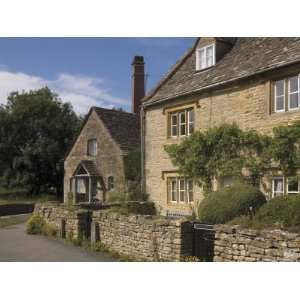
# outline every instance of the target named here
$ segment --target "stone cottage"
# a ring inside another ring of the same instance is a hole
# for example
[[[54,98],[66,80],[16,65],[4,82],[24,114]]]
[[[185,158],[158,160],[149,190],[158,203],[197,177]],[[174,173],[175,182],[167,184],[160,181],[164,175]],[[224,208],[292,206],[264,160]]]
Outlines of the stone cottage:
[[[108,109],[97,107],[92,107],[84,120],[83,125],[72,147],[66,156],[64,164],[64,202],[72,201],[74,203],[104,201],[113,192],[124,191],[130,178],[126,178],[125,163],[126,158],[131,152],[140,150],[140,119],[139,114],[141,99],[145,96],[144,73],[144,59],[140,56],[135,56],[132,65],[132,112],[130,113],[113,109]]]
[[[254,129],[262,133],[271,134],[273,126],[289,124],[300,119],[299,79],[300,69],[300,38],[220,38],[204,37],[197,39],[193,45],[172,68],[169,72],[143,100],[142,113],[142,132],[143,182],[145,191],[163,214],[190,214],[198,201],[203,198],[202,189],[195,185],[192,179],[181,177],[164,150],[164,145],[177,143],[196,130],[202,130],[225,123],[237,123],[242,130]],[[290,183],[288,178],[284,178],[280,172],[276,170],[265,175],[266,191],[272,197],[280,194],[291,193],[299,193],[299,182]],[[215,188],[230,184],[233,178],[219,178]]]

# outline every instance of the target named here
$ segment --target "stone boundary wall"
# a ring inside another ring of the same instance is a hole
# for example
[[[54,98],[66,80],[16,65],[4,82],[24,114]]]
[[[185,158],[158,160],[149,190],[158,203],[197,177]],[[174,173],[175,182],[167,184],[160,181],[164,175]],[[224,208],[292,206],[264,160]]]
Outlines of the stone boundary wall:
[[[237,226],[232,226],[220,225],[215,227],[216,230],[214,246],[214,261],[249,262],[258,262],[262,261],[267,262],[282,261],[289,262],[300,261],[300,234],[290,233],[280,230],[265,230],[261,231],[242,229]]]
[[[193,234],[192,223],[178,219],[169,219],[150,216],[138,215],[132,215],[126,216],[115,213],[110,213],[106,211],[93,211],[91,230],[91,239],[95,242],[99,241],[103,244],[110,250],[118,252],[120,254],[129,256],[139,261],[180,261],[181,257],[186,256],[192,256],[192,250]]]
[[[69,209],[62,205],[54,204],[49,204],[37,203],[35,205],[34,214],[39,216],[43,218],[46,223],[54,227],[60,237],[74,239],[81,238],[85,237],[86,238],[90,236],[90,230],[91,214],[88,210],[73,209]]]

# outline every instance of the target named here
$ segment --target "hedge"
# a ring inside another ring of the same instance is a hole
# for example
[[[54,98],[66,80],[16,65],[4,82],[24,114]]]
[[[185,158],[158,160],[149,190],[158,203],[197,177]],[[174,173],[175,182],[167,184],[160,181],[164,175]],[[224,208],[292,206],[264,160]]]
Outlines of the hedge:
[[[266,199],[262,192],[259,191],[259,189],[253,186],[242,183],[237,183],[231,186],[226,187],[214,192],[209,193],[200,203],[198,209],[198,216],[201,222],[211,224],[222,224],[227,222],[237,217],[244,215],[254,214],[262,205],[266,203]]]

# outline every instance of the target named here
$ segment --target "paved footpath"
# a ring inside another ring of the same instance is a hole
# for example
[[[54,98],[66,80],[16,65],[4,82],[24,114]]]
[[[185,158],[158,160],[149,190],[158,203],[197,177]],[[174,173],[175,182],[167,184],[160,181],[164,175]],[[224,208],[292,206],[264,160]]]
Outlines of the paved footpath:
[[[41,236],[31,235],[27,235],[25,231],[25,223],[13,225],[4,228],[0,228],[0,262],[7,262],[11,261],[24,262],[99,262],[116,261],[107,254],[92,252],[80,247],[76,247],[65,242],[66,241],[53,239]]]

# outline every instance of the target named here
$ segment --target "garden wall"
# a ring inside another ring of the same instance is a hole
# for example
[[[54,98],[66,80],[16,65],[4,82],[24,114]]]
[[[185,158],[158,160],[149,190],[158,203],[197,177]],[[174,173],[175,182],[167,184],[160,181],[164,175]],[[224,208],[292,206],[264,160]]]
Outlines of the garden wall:
[[[222,225],[216,226],[216,230],[214,246],[214,261],[236,261],[234,262],[243,261],[249,262],[270,261],[288,261],[286,262],[300,261],[300,234],[286,232],[279,230],[264,230],[259,232],[255,230],[242,229],[237,226],[231,226]]]
[[[132,215],[127,216],[114,213],[110,213],[106,211],[95,211],[93,213],[91,229],[92,227],[91,239],[94,241],[99,241],[106,246],[109,250],[118,252],[120,254],[127,255],[141,261],[180,261],[181,257],[192,255],[192,247],[193,235],[192,224],[183,220],[177,219],[178,220],[153,217],[154,216]]]
[[[38,215],[43,218],[45,222],[55,228],[57,232],[60,237],[73,239],[90,236],[90,226],[91,214],[88,210],[72,209],[68,208],[62,205],[54,204],[45,204],[37,203],[34,210],[34,214]]]

